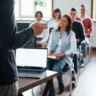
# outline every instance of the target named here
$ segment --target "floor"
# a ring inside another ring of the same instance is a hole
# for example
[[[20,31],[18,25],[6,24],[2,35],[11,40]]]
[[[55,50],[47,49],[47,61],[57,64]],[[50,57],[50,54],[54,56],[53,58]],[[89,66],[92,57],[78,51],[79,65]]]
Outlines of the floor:
[[[78,86],[76,88],[73,92],[73,95],[71,96],[96,96],[96,90],[95,92],[96,88],[96,57],[93,57],[90,63],[86,68],[86,69],[81,75],[78,82]]]
[[[82,71],[80,76],[79,77],[78,81],[77,86],[73,91],[72,96],[96,96],[95,89],[96,91],[96,50],[93,50],[92,54],[92,58],[90,62],[89,63],[88,65],[87,63],[86,69]],[[35,94],[32,95],[32,90],[26,91],[28,92],[23,93],[24,95],[25,96],[41,96],[41,93],[42,91],[40,86],[39,86],[35,88],[34,87],[33,92]],[[64,81],[63,79],[65,86],[65,92],[60,95],[55,94],[57,95],[55,96],[69,96],[69,92],[67,90],[66,92],[66,87],[69,83],[70,79],[69,78],[68,73],[67,73],[63,75],[63,77]],[[56,92],[57,94],[58,90],[58,84],[56,78],[54,80],[55,85],[54,83]],[[43,84],[42,86],[44,86]]]

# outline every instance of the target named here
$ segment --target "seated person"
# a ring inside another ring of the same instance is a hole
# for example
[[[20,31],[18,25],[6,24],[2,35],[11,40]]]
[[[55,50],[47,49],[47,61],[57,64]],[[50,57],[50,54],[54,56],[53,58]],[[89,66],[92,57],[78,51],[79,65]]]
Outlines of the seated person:
[[[77,15],[76,20],[81,21],[81,20]]]
[[[49,41],[51,31],[53,30],[51,29],[55,29],[55,31],[58,27],[59,22],[61,17],[61,13],[60,8],[59,10],[58,8],[54,10],[53,13],[53,18],[51,18],[48,22],[48,30],[49,28],[48,32],[49,30],[49,35],[48,39]]]
[[[82,41],[85,40],[85,35],[84,32],[85,34],[84,29],[82,22],[81,22],[77,20],[76,21],[77,15],[77,10],[75,8],[71,8],[70,13],[70,14],[72,21],[72,29],[76,36],[77,46],[77,50],[81,44]],[[82,50],[83,54],[85,54],[85,50],[84,52],[85,48],[83,46]],[[83,57],[82,60],[80,62],[83,64],[84,62]],[[80,65],[83,67],[84,65]],[[74,69],[77,70],[77,68]],[[79,51],[78,49],[77,51]],[[78,56],[79,56],[79,55],[78,54]],[[74,63],[74,65],[75,65],[75,64]],[[77,72],[76,71],[76,73],[77,73]]]
[[[93,23],[92,18],[87,15],[87,10],[88,12],[87,7],[84,3],[82,6],[81,4],[81,14],[80,18],[83,24],[85,29],[85,33],[86,37],[90,37],[92,33],[93,29]]]
[[[61,17],[61,13],[60,9],[55,9],[53,12],[53,17],[48,24],[49,29],[50,28],[57,29],[58,27],[59,22]]]
[[[76,36],[77,45],[79,46],[83,40],[85,40],[84,28],[82,23],[81,22],[76,20],[77,14],[77,10],[74,8],[72,8],[70,12],[70,14],[72,22],[72,29]]]
[[[47,29],[45,30],[41,33],[41,34],[37,36],[36,43],[37,46],[41,46],[43,49],[45,47],[47,40],[48,42],[49,33]],[[43,13],[41,11],[37,11],[35,15],[36,21],[29,25],[32,26],[32,24],[37,23],[46,23],[42,20],[43,16]]]
[[[72,24],[70,16],[66,15],[64,15],[61,19],[57,30],[55,30],[53,29],[49,40],[48,47],[48,54],[51,58],[51,56],[55,56],[56,57],[55,59],[49,58],[47,64],[48,62],[48,66],[47,66],[49,70],[57,71],[58,73],[58,78],[57,76],[58,81],[60,94],[64,91],[64,86],[62,78],[62,70],[65,66],[67,63],[70,67],[74,68],[73,63],[71,58],[71,54],[75,52],[76,52],[76,40],[74,32],[72,32],[72,26],[71,26]]]

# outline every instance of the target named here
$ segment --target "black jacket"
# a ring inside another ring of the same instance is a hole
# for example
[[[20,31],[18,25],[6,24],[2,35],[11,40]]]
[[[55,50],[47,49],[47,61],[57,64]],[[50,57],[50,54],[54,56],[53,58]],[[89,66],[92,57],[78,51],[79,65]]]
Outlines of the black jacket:
[[[31,40],[34,35],[34,32],[32,28],[29,28],[22,31],[18,33],[16,33],[16,26],[14,16],[14,0],[0,0],[0,85],[6,85],[11,84],[17,81],[18,79],[17,74],[17,70],[15,60],[15,52],[14,50],[22,46]]]
[[[85,31],[84,33],[84,28],[81,22],[76,20],[75,20],[72,25],[72,29],[74,32],[76,36],[76,39],[79,39],[80,41],[81,42],[77,43],[78,47],[81,43],[85,38],[85,33],[84,35]]]

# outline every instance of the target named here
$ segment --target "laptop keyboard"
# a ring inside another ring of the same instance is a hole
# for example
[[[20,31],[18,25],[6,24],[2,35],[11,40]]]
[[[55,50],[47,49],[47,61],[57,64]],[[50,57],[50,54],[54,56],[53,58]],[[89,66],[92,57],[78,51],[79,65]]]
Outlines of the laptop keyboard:
[[[45,70],[46,68],[33,67],[28,67],[30,66],[26,67],[28,66],[24,67],[19,66],[21,67],[19,67],[18,65],[18,71],[24,71],[37,72],[41,72]]]
[[[18,66],[18,68],[23,69],[35,69],[42,70],[43,68],[38,67],[34,67],[26,66],[24,67]]]

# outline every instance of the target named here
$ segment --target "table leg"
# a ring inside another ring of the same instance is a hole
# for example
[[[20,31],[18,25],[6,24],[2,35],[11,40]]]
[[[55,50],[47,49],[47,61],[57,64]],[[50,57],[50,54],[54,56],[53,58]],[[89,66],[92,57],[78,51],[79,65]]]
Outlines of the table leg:
[[[46,95],[50,96],[55,96],[54,86],[53,83],[53,79],[48,81],[43,94],[42,96],[48,96]],[[48,93],[49,91],[49,95]],[[52,95],[50,95],[50,94],[51,94]]]

